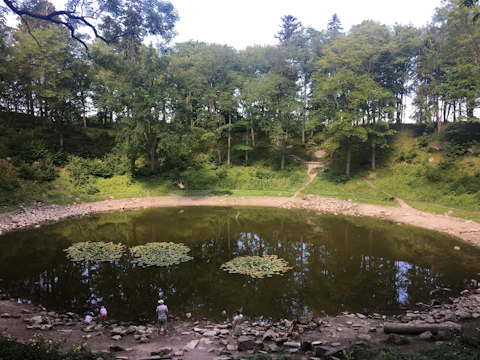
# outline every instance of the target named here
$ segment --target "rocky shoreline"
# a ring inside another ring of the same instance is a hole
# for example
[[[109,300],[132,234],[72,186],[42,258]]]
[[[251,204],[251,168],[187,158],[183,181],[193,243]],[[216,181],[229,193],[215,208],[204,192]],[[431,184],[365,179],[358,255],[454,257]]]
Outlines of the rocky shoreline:
[[[0,214],[0,236],[10,232],[51,224],[68,219],[86,216],[93,214],[117,211],[138,210],[158,207],[199,206],[259,206],[306,210],[338,215],[374,217],[395,222],[401,224],[407,224],[451,235],[480,247],[480,224],[472,221],[451,217],[447,214],[434,214],[422,212],[409,207],[394,207],[366,204],[362,204],[331,198],[324,198],[310,195],[302,198],[254,197],[183,197],[175,196],[122,199],[108,199],[104,201],[97,202],[66,205],[47,205],[34,201],[27,205],[20,206],[19,210],[8,213]]]
[[[430,304],[417,303],[417,311],[407,311],[404,315],[388,316],[377,314],[352,314],[344,312],[336,316],[325,316],[303,320],[298,319],[284,320],[273,323],[266,321],[245,321],[243,328],[243,335],[237,339],[232,336],[231,324],[224,323],[218,324],[203,319],[197,320],[190,314],[170,318],[167,336],[159,336],[154,324],[118,323],[109,319],[104,325],[98,324],[85,325],[80,315],[69,312],[61,313],[49,311],[45,307],[18,303],[14,299],[0,300],[0,326],[7,329],[8,333],[25,342],[35,334],[42,333],[44,337],[56,340],[67,337],[69,345],[87,343],[93,350],[101,352],[113,352],[118,360],[137,359],[159,359],[167,354],[175,359],[209,359],[224,360],[247,354],[274,354],[285,353],[296,359],[333,359],[337,356],[341,356],[343,350],[355,344],[361,343],[376,347],[382,346],[386,343],[397,344],[409,343],[404,335],[388,334],[386,329],[402,325],[420,328],[436,325],[440,326],[438,331],[424,331],[414,337],[421,341],[425,341],[425,346],[436,344],[453,339],[454,333],[461,332],[461,323],[480,321],[480,288],[473,291],[465,290],[457,297],[450,297],[448,303],[441,303],[434,301]]]

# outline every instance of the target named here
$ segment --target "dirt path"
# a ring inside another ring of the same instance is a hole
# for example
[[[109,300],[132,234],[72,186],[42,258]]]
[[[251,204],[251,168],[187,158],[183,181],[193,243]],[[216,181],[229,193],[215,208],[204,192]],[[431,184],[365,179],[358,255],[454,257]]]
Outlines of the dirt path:
[[[399,198],[394,197],[394,196],[387,192],[379,189],[370,181],[362,177],[357,175],[360,178],[366,182],[369,186],[378,191],[379,191],[388,196],[395,199],[402,208],[409,209],[413,209],[412,207],[408,205],[405,201]]]
[[[316,162],[318,163],[312,162],[308,162],[310,163],[306,163],[308,167],[308,171],[307,171],[309,178],[308,182],[293,195],[292,197],[295,198],[314,180],[317,174],[316,173],[312,173],[312,170],[316,168],[324,168],[324,163],[322,162]]]

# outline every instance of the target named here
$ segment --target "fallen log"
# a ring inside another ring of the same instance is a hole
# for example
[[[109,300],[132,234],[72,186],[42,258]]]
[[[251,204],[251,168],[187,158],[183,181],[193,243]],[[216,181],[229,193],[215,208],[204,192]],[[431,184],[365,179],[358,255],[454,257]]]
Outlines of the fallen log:
[[[401,334],[410,335],[415,335],[420,334],[424,332],[430,331],[431,333],[436,335],[440,331],[450,332],[455,333],[461,333],[462,329],[461,325],[451,322],[446,322],[442,323],[429,324],[397,323],[384,323],[384,332],[388,334],[389,333]]]

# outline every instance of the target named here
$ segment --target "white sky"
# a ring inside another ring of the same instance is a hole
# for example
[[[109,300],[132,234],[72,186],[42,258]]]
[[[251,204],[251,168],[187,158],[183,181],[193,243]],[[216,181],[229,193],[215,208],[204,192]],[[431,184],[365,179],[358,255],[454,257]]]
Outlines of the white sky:
[[[359,24],[364,20],[370,19],[388,25],[397,23],[405,25],[411,23],[417,27],[425,26],[432,18],[435,8],[441,6],[441,0],[336,0],[242,0],[238,1],[226,0],[170,0],[177,10],[181,18],[177,24],[178,35],[173,42],[180,42],[194,40],[231,45],[239,50],[251,45],[256,45],[276,44],[278,40],[273,37],[278,32],[281,19],[284,15],[293,15],[305,26],[310,26],[318,30],[325,29],[333,14],[337,13],[345,31],[349,30],[351,26]]]

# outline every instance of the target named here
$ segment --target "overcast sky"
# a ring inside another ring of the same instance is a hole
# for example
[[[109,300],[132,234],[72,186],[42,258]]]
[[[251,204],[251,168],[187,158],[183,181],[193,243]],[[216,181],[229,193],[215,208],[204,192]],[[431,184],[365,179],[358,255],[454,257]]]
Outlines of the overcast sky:
[[[352,25],[360,24],[364,20],[371,19],[387,25],[411,23],[415,26],[420,27],[431,21],[435,8],[441,6],[441,0],[404,0],[398,1],[386,0],[260,0],[170,0],[179,13],[180,19],[177,25],[178,35],[173,42],[181,42],[193,39],[210,43],[226,44],[242,50],[247,46],[273,44],[278,41],[273,37],[279,29],[281,18],[285,15],[292,15],[302,22],[303,26],[310,26],[318,30],[324,29],[335,12],[343,24],[344,30],[348,31]]]

